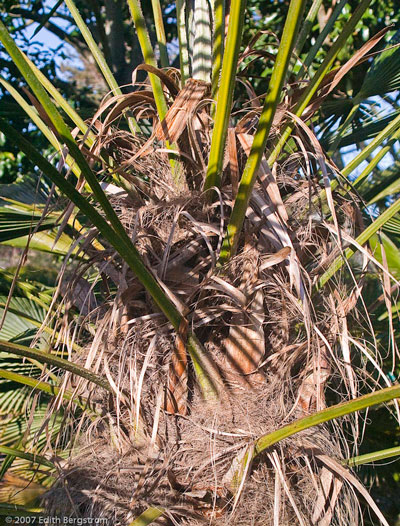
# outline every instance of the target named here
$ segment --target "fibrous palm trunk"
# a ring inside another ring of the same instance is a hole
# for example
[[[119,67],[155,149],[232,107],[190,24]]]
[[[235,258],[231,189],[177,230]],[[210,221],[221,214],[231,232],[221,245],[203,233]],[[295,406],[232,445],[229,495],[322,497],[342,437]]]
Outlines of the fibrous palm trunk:
[[[165,155],[153,140],[144,141],[120,130],[106,118],[96,124],[99,131],[97,149],[105,152],[118,163],[120,175],[136,185],[137,199],[126,193],[112,199],[113,207],[147,264],[183,318],[176,336],[134,275],[115,256],[100,266],[105,288],[124,287],[111,311],[106,296],[104,306],[91,315],[98,334],[89,347],[85,366],[103,370],[116,391],[113,399],[104,399],[97,390],[91,396],[103,406],[104,417],[81,444],[84,449],[92,442],[92,455],[72,457],[62,479],[69,483],[56,485],[47,496],[47,506],[55,513],[69,513],[71,501],[85,516],[107,516],[119,525],[152,507],[161,509],[160,523],[200,524],[205,521],[217,524],[330,524],[354,521],[351,491],[336,478],[323,459],[329,456],[339,458],[343,455],[341,440],[324,427],[283,442],[278,449],[254,458],[253,439],[302,415],[324,408],[327,382],[344,367],[344,378],[349,364],[342,366],[341,346],[347,327],[339,321],[351,316],[355,301],[343,305],[344,284],[335,294],[328,287],[310,297],[311,283],[315,282],[336,249],[318,206],[308,207],[321,190],[296,175],[309,159],[296,153],[270,171],[264,159],[261,166],[236,256],[222,267],[216,266],[222,241],[222,224],[228,215],[237,186],[236,173],[242,171],[251,139],[252,114],[230,130],[230,159],[225,161],[219,202],[214,203],[200,190],[209,142],[206,113],[198,91],[202,81],[189,81],[183,91],[171,90],[177,95],[163,123],[155,128],[155,137],[179,144],[187,183],[177,193]],[[214,370],[203,370],[215,383],[214,395],[205,399],[201,379],[186,350],[189,331],[196,333]],[[299,140],[312,154],[312,145],[299,131]],[[345,225],[346,216],[337,211],[337,226]],[[143,110],[136,95],[132,108],[136,112]],[[123,305],[125,318],[114,317]],[[143,100],[149,101],[149,92],[143,89]],[[349,200],[347,207],[357,206]]]

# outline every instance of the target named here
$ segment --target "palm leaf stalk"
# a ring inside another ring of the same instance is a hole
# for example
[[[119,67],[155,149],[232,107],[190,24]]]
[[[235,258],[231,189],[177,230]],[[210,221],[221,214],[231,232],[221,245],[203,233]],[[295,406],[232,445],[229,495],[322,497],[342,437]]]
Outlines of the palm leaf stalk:
[[[315,58],[323,43],[328,36],[334,25],[337,19],[341,13],[346,4],[346,0],[340,0],[336,5],[332,13],[324,27],[321,32],[318,36],[310,51],[308,53],[297,75],[297,78],[300,79],[304,78],[304,74],[309,68],[312,64]],[[303,30],[299,37],[299,41],[298,48],[295,49],[299,54],[302,47],[308,34],[303,35]],[[314,4],[310,10],[310,16],[312,10],[315,17],[315,11],[313,10]]]
[[[179,54],[181,77],[181,87],[183,88],[187,80],[190,76],[190,65],[188,43],[188,39],[186,19],[186,4],[185,0],[176,0],[177,22],[177,29],[179,45]]]
[[[276,109],[280,101],[283,85],[290,62],[291,56],[296,40],[298,30],[302,19],[302,15],[306,2],[302,0],[291,0],[282,36],[282,40],[274,66],[268,90],[265,98],[264,105],[248,159],[242,175],[238,191],[221,250],[219,261],[221,265],[225,263],[235,254],[246,211],[257,175],[273,121]]]
[[[37,26],[32,35],[32,38],[36,36],[50,20],[52,17],[56,12],[63,2],[63,0],[58,0],[48,13],[45,16],[41,23]]]
[[[296,116],[301,117],[301,116],[319,87],[335,60],[338,54],[343,47],[359,21],[368,7],[372,0],[363,0],[357,7],[352,16],[340,34],[327,53],[327,55],[307,86],[299,101],[296,105],[293,112]],[[272,166],[279,156],[282,149],[293,131],[295,125],[293,121],[289,121],[282,130],[280,137],[273,149],[268,159],[269,166]]]
[[[139,516],[133,521],[128,526],[146,526],[154,522],[165,513],[165,509],[154,507],[149,507]]]
[[[389,136],[386,144],[379,149],[378,153],[374,157],[368,164],[357,178],[353,182],[354,188],[361,184],[372,171],[376,168],[378,164],[383,158],[391,149],[396,142],[400,139],[400,122],[398,119],[394,119],[390,126],[390,133],[395,129],[393,135]],[[373,141],[371,142],[372,148],[381,142],[387,137],[387,133],[385,128],[381,137],[375,142]],[[364,154],[359,157],[357,161],[358,163],[360,159],[366,160],[365,152],[361,152]],[[351,173],[346,166],[344,170],[344,175],[346,176]],[[354,171],[354,163],[352,166],[352,171]],[[367,151],[371,150],[370,149],[368,144]]]
[[[128,0],[128,4],[135,27],[145,63],[157,68],[157,63],[146,27],[140,4],[138,0]],[[149,76],[160,120],[164,119],[168,109],[160,80],[156,75],[150,73]]]
[[[162,67],[169,67],[169,60],[167,50],[167,45],[164,26],[162,15],[162,11],[160,3],[160,0],[152,0],[152,4],[153,14],[155,24],[157,39],[158,46],[160,55],[160,62]]]
[[[353,457],[343,462],[346,465],[350,467],[355,467],[376,462],[387,459],[400,456],[400,445],[392,448],[376,451]]]
[[[353,101],[350,111],[344,120],[340,125],[335,135],[335,138],[327,155],[331,156],[337,149],[340,143],[343,136],[349,128],[355,117],[360,106],[360,103],[354,103]]]
[[[300,419],[258,439],[255,444],[254,456],[258,455],[266,449],[271,447],[280,441],[292,435],[325,422],[339,418],[364,409],[396,399],[400,397],[400,386],[395,385],[360,397],[344,403],[333,406]]]
[[[305,43],[309,37],[310,32],[322,4],[322,0],[314,0],[305,18],[302,26],[300,30],[295,49],[297,55],[299,56],[301,53]],[[309,54],[306,56],[308,57],[311,55]]]
[[[342,175],[347,178],[355,171],[357,167],[371,155],[386,139],[392,140],[392,136],[397,133],[397,131],[400,126],[400,115],[394,119],[371,141],[345,166],[341,172]],[[359,184],[370,172],[365,169],[365,176],[363,171],[357,179]],[[380,152],[388,153],[386,149],[382,148],[378,153],[379,161],[383,156]],[[338,183],[332,182],[332,189],[336,188],[337,184]]]
[[[225,145],[234,89],[237,64],[242,34],[244,14],[246,4],[246,0],[232,0],[230,11],[230,20],[222,66],[221,77],[219,89],[211,144],[206,177],[203,189],[208,190],[215,186],[220,187],[220,176],[222,168]]]
[[[225,5],[223,0],[214,0],[213,8],[214,8],[213,52],[212,69],[211,92],[211,96],[214,100],[218,100],[218,94],[221,71],[224,50],[225,28]],[[214,111],[213,118],[215,115],[214,105],[211,110]]]

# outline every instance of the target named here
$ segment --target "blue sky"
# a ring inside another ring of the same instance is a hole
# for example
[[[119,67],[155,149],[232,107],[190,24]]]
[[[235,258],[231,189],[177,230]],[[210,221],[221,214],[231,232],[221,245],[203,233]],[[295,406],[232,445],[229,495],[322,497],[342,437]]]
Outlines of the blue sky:
[[[30,45],[27,51],[31,50],[39,47],[42,52],[47,52],[51,54],[58,50],[55,54],[56,64],[59,65],[63,61],[67,60],[79,67],[80,62],[73,47],[59,39],[56,35],[44,28],[42,28],[35,36],[34,33],[39,24],[35,23],[31,23],[25,30],[24,33],[27,39],[30,40]],[[64,30],[68,30],[69,24],[66,20],[53,16],[51,19],[52,22]],[[44,2],[47,12],[49,12],[56,3],[56,0]],[[58,74],[62,76],[59,69]]]

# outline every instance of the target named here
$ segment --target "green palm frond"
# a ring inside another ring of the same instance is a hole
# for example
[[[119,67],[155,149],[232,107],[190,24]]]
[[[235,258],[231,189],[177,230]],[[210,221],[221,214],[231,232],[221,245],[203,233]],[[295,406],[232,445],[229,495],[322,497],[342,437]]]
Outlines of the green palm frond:
[[[43,218],[41,213],[30,212],[28,211],[16,210],[9,206],[0,207],[0,242],[10,241],[10,240],[28,235],[35,230],[39,232],[51,229],[56,225],[59,215]]]
[[[28,178],[22,182],[9,185],[0,185],[0,243],[16,247],[25,247],[28,242],[31,249],[65,255],[70,249],[73,239],[67,232],[74,233],[67,223],[62,232],[58,232],[64,212],[58,200],[58,196],[44,180],[35,181]],[[50,207],[50,211],[43,215],[44,210],[46,205]],[[74,253],[78,253],[75,248]]]
[[[371,117],[367,119],[362,119],[353,124],[341,138],[339,145],[341,148],[366,141],[375,137],[400,114],[400,110],[397,110],[388,114],[382,111],[382,115]],[[336,133],[331,131],[328,132],[321,137],[321,143],[327,151],[334,143],[336,138]],[[341,101],[339,105],[342,109],[346,101]]]
[[[9,414],[7,418],[2,419],[0,430],[1,445],[10,446],[17,443],[25,433],[29,430],[28,436],[26,440],[27,446],[34,444],[38,451],[42,449],[46,443],[46,433],[42,433],[37,440],[37,434],[43,427],[44,422],[48,420],[47,433],[51,434],[48,436],[56,437],[61,427],[63,418],[61,413],[57,415],[53,415],[49,418],[47,407],[48,403],[48,399],[44,397],[34,412],[34,417],[30,426],[23,411],[19,412],[15,410],[15,414]]]
[[[371,237],[369,241],[370,248],[374,256],[379,263],[383,264],[381,244],[384,249],[387,265],[390,272],[396,279],[400,279],[400,249],[398,245],[386,234],[382,232],[379,237],[376,235]],[[386,228],[382,229],[388,232]],[[399,222],[399,228],[400,226],[400,220]],[[400,229],[399,234],[400,236]]]
[[[5,370],[19,374],[24,374],[29,376],[35,379],[39,377],[42,371],[41,369],[30,362],[26,361],[18,360],[17,358],[13,358],[8,354],[0,351],[0,366]],[[0,384],[6,384],[9,380],[2,377],[0,379]]]
[[[13,390],[9,401],[0,395],[0,407],[8,409],[8,413],[4,413],[0,421],[0,436],[2,447],[0,454],[3,458],[0,469],[0,480],[12,468],[13,472],[25,475],[32,480],[49,482],[48,475],[52,473],[37,473],[30,458],[22,457],[5,448],[21,449],[31,455],[33,451],[40,454],[46,446],[49,440],[60,438],[60,434],[63,424],[64,416],[62,410],[54,415],[48,413],[48,399],[42,397],[36,405],[32,406],[32,398],[28,395],[32,390],[26,387],[25,397],[20,396],[23,390]],[[66,445],[68,438],[68,432],[62,442]],[[26,419],[26,414],[32,413],[29,420]],[[23,405],[18,405],[20,401],[24,401]]]
[[[19,203],[22,209],[22,205],[35,205],[37,209],[42,208],[48,201],[50,197],[50,187],[42,177],[38,180],[27,177],[22,181],[11,184],[0,184],[0,204],[3,206],[10,203],[10,202]],[[53,193],[53,197],[50,202],[55,206],[57,193]]]
[[[47,309],[51,301],[54,291],[53,282],[49,285],[47,282],[47,278],[45,284],[34,279],[28,274],[28,276],[24,276],[26,269],[26,267],[20,271],[20,278],[16,283],[14,279],[13,269],[6,270],[4,269],[0,269],[0,286],[1,294],[8,294],[12,283],[14,282],[15,290],[15,296],[25,297],[36,304],[45,309]],[[38,278],[37,274],[35,277]]]
[[[11,341],[17,341],[20,336],[28,331],[36,331],[43,321],[46,313],[43,308],[27,298],[13,296],[10,301],[8,310],[4,320],[3,326],[0,330],[0,339]],[[0,315],[2,317],[7,300],[6,297],[0,296]]]
[[[372,65],[367,73],[361,88],[355,97],[355,101],[361,101],[376,95],[384,95],[393,91],[400,89],[400,30],[398,30],[387,43],[386,48],[373,61]]]
[[[233,0],[231,7],[232,21],[229,25],[222,67],[220,85],[218,90],[218,96],[215,114],[214,127],[210,150],[206,177],[203,189],[207,190],[215,186],[219,187],[224,154],[225,144],[231,109],[236,75],[237,64],[239,53],[243,27],[243,20],[246,3],[246,0]]]
[[[387,221],[383,227],[383,230],[390,234],[394,234],[400,238],[400,215],[398,214],[393,217]]]
[[[33,301],[23,297],[13,296],[8,303],[8,309],[3,321],[0,331],[0,338],[12,342],[30,344],[34,338],[45,317],[46,312],[43,308]],[[29,397],[32,388],[14,382],[8,378],[0,375],[0,415],[14,414],[23,409]],[[18,357],[14,357],[4,351],[0,351],[0,368],[13,374],[25,375],[36,381],[41,375],[43,368],[28,360],[24,360]],[[4,316],[4,309],[7,303],[7,297],[0,296],[0,317]],[[41,336],[38,342],[39,347],[44,345],[46,337]],[[0,423],[0,429],[4,426]]]
[[[69,251],[71,247],[71,238],[64,233],[62,233],[60,237],[56,231],[44,231],[36,233],[32,236],[28,236],[14,237],[3,242],[3,244],[9,246],[17,248],[25,248],[29,243],[29,249],[44,252],[57,255],[66,255]],[[79,252],[78,247],[73,250],[75,254]]]
[[[375,170],[371,178],[365,180],[359,188],[360,193],[368,204],[371,205],[375,203],[384,203],[388,201],[388,198],[395,196],[400,192],[400,163],[396,161],[385,170]]]
[[[14,414],[24,411],[27,401],[31,395],[32,389],[26,386],[21,387],[21,386],[2,381],[0,391],[0,416]],[[6,423],[2,422],[0,428],[0,436],[2,437],[5,435]]]

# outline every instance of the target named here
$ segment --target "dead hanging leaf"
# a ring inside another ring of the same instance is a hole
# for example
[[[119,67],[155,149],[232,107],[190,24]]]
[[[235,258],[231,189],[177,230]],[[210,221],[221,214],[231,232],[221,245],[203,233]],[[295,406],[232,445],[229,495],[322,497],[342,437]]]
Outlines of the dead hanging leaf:
[[[239,171],[237,149],[235,128],[228,128],[227,145],[227,150],[229,166],[230,174],[232,189],[232,200],[236,197],[238,191],[239,181]]]
[[[262,361],[265,351],[265,338],[263,325],[264,319],[264,298],[262,288],[253,292],[255,284],[258,278],[258,252],[253,246],[247,249],[248,260],[244,263],[242,276],[241,295],[246,298],[247,312],[241,311],[232,315],[231,324],[228,336],[225,341],[226,361],[226,367],[228,378],[234,385],[238,383],[247,386],[253,387],[264,382],[264,375],[260,372],[256,372]]]
[[[199,103],[206,98],[210,88],[208,83],[194,79],[188,79],[184,87],[177,96],[162,122],[158,123],[155,130],[156,137],[160,140],[167,140],[174,144],[178,140],[188,125],[188,121],[193,115]]]
[[[288,215],[285,207],[283,203],[279,188],[264,156],[263,156],[258,173],[258,175],[263,181],[271,203],[276,210],[282,222],[286,225],[288,220]],[[245,133],[238,133],[237,136],[246,155],[249,156],[254,138],[252,135]]]
[[[243,448],[233,459],[228,471],[224,475],[222,481],[223,485],[235,496],[235,502],[237,505],[237,501],[241,493],[249,472],[252,462],[254,450],[254,445],[250,445]]]
[[[389,526],[389,525],[379,508],[366,489],[352,473],[333,458],[327,455],[323,454],[316,454],[315,456],[322,462],[326,465],[328,469],[337,474],[341,479],[346,480],[350,484],[362,495],[376,515],[382,525]]]
[[[333,477],[333,473],[326,468],[324,466],[321,471],[320,480],[321,487],[318,492],[318,496],[314,508],[312,518],[312,524],[318,526],[330,526],[338,495],[343,484],[339,479]]]
[[[118,97],[117,102],[110,112],[107,115],[101,127],[100,134],[102,135],[106,133],[109,127],[115,120],[121,116],[126,109],[133,109],[137,106],[144,106],[145,104],[150,105],[154,105],[154,98],[151,93],[141,90]]]
[[[273,453],[268,455],[268,457],[274,467],[275,473],[280,479],[283,489],[287,496],[293,510],[297,518],[299,526],[306,526],[305,522],[301,513],[298,507],[294,498],[287,479],[284,472],[284,463],[282,469],[281,461],[276,451],[273,451]]]
[[[175,97],[178,95],[179,89],[178,85],[174,81],[169,74],[164,71],[149,64],[140,64],[136,69],[136,71],[141,70],[146,71],[151,74],[158,76],[162,82],[167,88],[170,92],[173,97]]]
[[[324,393],[325,385],[331,374],[331,370],[327,356],[327,351],[325,346],[321,345],[318,354],[314,359],[314,363],[311,363],[308,370],[306,371],[298,392],[298,402],[297,404],[300,415],[305,414],[309,414],[314,411],[323,410],[326,406]]]
[[[346,371],[348,381],[353,398],[356,398],[357,394],[357,388],[355,374],[352,366],[349,339],[349,333],[347,319],[348,310],[346,309],[351,305],[349,301],[352,297],[347,298],[346,303],[342,301],[341,297],[338,291],[334,289],[333,295],[337,302],[332,301],[337,319],[337,324],[339,329],[339,333],[338,335],[340,339],[344,366]]]
[[[380,41],[391,28],[391,25],[381,30],[368,41],[341,67],[329,72],[325,79],[323,84],[320,89],[317,97],[313,99],[305,111],[302,117],[303,121],[309,119],[314,112],[318,109],[326,98],[335,88],[347,73],[354,67],[366,59],[365,55],[380,42]]]
[[[259,269],[260,272],[280,263],[284,261],[289,256],[291,252],[291,248],[289,247],[283,247],[282,249],[275,253],[268,255],[267,256],[263,258],[262,263]]]
[[[188,328],[188,323],[186,319],[183,319],[176,336],[176,340],[174,350],[171,359],[168,378],[168,388],[166,396],[165,407],[166,411],[172,413],[178,413],[185,416],[187,413],[188,392],[187,383],[188,378],[187,369],[187,361],[186,344]]]

